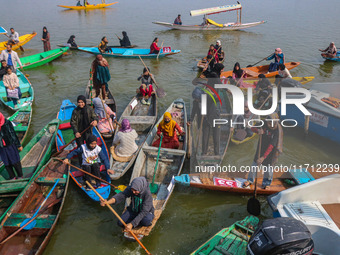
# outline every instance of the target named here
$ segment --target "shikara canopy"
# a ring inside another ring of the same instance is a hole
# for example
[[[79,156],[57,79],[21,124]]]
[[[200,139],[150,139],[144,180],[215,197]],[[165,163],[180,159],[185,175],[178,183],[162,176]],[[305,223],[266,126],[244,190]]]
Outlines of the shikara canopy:
[[[242,8],[241,4],[236,4],[232,5],[228,5],[217,7],[208,8],[204,9],[194,10],[190,12],[190,16],[208,15],[220,13],[224,12],[237,10],[242,9]]]

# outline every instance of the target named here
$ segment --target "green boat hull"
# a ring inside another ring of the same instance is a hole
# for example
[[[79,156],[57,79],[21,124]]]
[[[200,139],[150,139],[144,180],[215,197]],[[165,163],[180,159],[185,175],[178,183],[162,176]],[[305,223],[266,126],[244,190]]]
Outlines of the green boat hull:
[[[7,172],[3,165],[0,169],[0,195],[3,194],[16,193],[20,192],[24,189],[28,182],[35,174],[49,159],[51,155],[52,149],[54,145],[55,138],[59,125],[59,119],[54,119],[49,123],[34,137],[30,141],[19,154],[20,154],[21,161],[26,160],[22,164],[23,170],[23,174],[24,178],[15,180],[10,180]],[[44,146],[40,146],[40,145],[43,141],[47,141]],[[33,165],[34,159],[38,165]],[[51,133],[50,129],[54,131]]]
[[[20,109],[7,119],[12,122],[12,123],[14,127],[14,130],[19,139],[20,143],[24,146],[25,143],[27,139],[27,135],[29,128],[31,120],[32,110],[31,104],[28,104]]]
[[[250,237],[254,232],[259,222],[258,218],[254,216],[248,216],[241,221],[236,222],[228,228],[224,228],[212,237],[190,255],[226,255],[224,254],[233,255],[246,255],[246,248]]]
[[[69,48],[70,47],[62,47],[64,48],[60,48],[48,51],[33,55],[21,58],[20,59],[21,62],[23,67],[23,70],[25,70],[38,67],[50,62],[62,56],[62,54],[66,52]],[[19,66],[16,67],[19,68]]]

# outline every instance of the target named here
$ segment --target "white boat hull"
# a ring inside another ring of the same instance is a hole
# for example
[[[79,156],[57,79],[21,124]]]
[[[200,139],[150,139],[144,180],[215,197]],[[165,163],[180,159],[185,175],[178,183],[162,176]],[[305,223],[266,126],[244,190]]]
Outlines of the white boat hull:
[[[176,30],[193,31],[216,31],[214,30],[223,31],[228,31],[239,30],[248,28],[260,25],[261,24],[263,24],[267,21],[262,21],[250,23],[230,23],[230,25],[222,27],[218,27],[214,25],[210,25],[212,24],[201,26],[203,25],[178,25],[170,23],[156,21],[152,23],[163,26],[172,29]]]

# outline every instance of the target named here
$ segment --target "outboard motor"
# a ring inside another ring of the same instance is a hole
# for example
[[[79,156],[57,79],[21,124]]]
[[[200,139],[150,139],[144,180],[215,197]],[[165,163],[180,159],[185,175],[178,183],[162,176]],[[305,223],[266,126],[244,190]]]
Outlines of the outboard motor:
[[[311,234],[307,227],[300,221],[296,219],[292,218],[275,218],[273,219],[269,219],[264,221],[261,226],[257,229],[250,239],[247,248],[247,254],[250,255],[309,255],[313,253],[314,247],[314,243],[311,237]]]

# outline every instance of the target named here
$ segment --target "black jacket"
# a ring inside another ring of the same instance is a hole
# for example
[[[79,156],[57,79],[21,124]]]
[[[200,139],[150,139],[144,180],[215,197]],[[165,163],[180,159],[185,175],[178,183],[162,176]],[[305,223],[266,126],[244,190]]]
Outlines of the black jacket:
[[[70,123],[74,133],[81,132],[87,128],[87,126],[83,127],[83,122],[81,114],[81,110],[78,106],[77,108],[75,108],[72,114],[72,115]],[[98,121],[98,118],[94,111],[92,107],[86,106],[85,105],[87,113],[89,122],[89,124],[93,121],[95,120]]]
[[[21,147],[20,141],[19,140],[14,130],[12,123],[8,120],[6,119],[4,124],[1,128],[0,133],[0,147],[3,148],[4,146],[2,141],[4,140],[6,146],[10,146],[10,145],[14,144],[18,147],[17,148]]]

